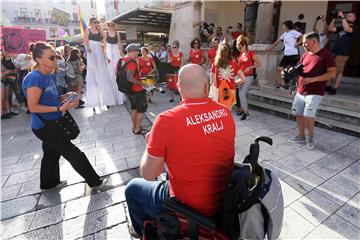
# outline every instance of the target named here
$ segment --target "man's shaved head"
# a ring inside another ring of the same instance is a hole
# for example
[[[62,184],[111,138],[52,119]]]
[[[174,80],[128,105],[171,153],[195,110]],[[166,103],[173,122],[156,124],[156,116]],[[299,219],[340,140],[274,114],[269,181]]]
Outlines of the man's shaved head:
[[[205,71],[204,68],[199,65],[195,64],[187,64],[180,69],[179,74],[178,87],[179,85],[179,91],[183,99],[194,98],[201,98],[208,97],[208,79]]]

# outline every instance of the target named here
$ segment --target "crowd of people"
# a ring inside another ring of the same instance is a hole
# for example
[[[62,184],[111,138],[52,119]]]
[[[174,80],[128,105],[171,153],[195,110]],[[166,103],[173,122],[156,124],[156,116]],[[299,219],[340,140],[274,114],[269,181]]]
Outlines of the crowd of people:
[[[115,30],[115,24],[108,22],[106,31],[101,28],[96,18],[91,18],[89,26],[84,35],[84,48],[65,46],[56,48],[53,43],[38,42],[30,44],[30,54],[20,54],[13,59],[5,51],[1,51],[1,119],[7,119],[17,115],[12,109],[21,108],[12,104],[13,93],[19,104],[26,106],[31,114],[31,127],[34,135],[42,141],[43,155],[40,172],[40,189],[49,189],[63,185],[60,181],[59,160],[62,155],[94,190],[105,183],[94,170],[85,154],[68,139],[60,139],[49,132],[69,114],[68,109],[86,107],[101,108],[123,103],[125,95],[119,91],[116,82],[116,74],[124,66],[127,79],[131,84],[131,91],[125,94],[130,103],[133,134],[146,134],[147,147],[141,161],[140,169],[144,178],[132,179],[126,188],[125,194],[133,229],[132,236],[141,236],[144,221],[155,216],[164,209],[162,203],[174,194],[179,200],[209,217],[219,211],[224,191],[234,163],[235,122],[231,112],[233,105],[241,120],[247,120],[250,116],[246,95],[256,76],[256,69],[262,66],[256,52],[249,48],[250,40],[242,30],[242,24],[238,23],[234,32],[229,26],[224,34],[221,27],[215,28],[214,24],[204,26],[199,38],[191,41],[187,60],[180,48],[180,42],[176,40],[169,45],[147,45],[140,48],[138,44],[129,44],[123,51],[119,34]],[[342,18],[343,27],[335,28],[334,20],[320,32],[316,30],[317,22],[325,17],[320,16],[314,24],[314,32],[303,34],[296,30],[292,21],[285,21],[283,25],[284,34],[267,49],[269,51],[279,43],[284,42],[284,56],[279,64],[278,73],[279,78],[286,67],[302,63],[304,71],[299,76],[296,94],[293,101],[292,110],[297,122],[298,134],[288,141],[292,143],[306,143],[306,148],[311,150],[315,148],[314,131],[316,113],[325,91],[335,94],[340,83],[344,66],[350,53],[351,39],[356,33],[353,23],[357,16],[353,13],[343,14],[340,10],[338,16]],[[156,119],[150,132],[142,127],[142,122],[151,100],[148,90],[151,84],[157,87],[168,78],[170,102],[175,102],[175,91],[179,92],[182,100],[179,105],[160,114]],[[325,48],[329,32],[339,32],[333,52]],[[166,162],[169,181],[153,181],[163,171]],[[211,47],[206,55],[201,46],[202,41],[209,43]],[[286,82],[277,81],[276,87],[287,88]],[[335,87],[325,84],[336,77]],[[304,46],[305,52],[301,57],[298,46]],[[85,86],[86,101],[82,101],[82,93]],[[169,79],[175,75],[174,84],[169,84]],[[120,58],[122,65],[118,64]]]

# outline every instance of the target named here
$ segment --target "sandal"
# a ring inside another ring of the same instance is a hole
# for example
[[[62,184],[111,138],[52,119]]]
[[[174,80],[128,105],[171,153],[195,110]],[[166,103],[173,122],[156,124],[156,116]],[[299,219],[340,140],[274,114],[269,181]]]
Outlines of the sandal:
[[[149,132],[149,130],[143,129],[141,128],[140,130],[136,131],[134,129],[133,133],[138,135],[141,134],[145,134]]]

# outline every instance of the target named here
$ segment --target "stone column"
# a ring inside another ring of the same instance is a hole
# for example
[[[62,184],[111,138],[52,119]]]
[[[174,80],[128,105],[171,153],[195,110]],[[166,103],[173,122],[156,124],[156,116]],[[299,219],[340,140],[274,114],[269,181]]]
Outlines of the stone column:
[[[128,43],[139,42],[138,38],[137,37],[137,28],[135,27],[128,27],[126,30],[126,42]]]
[[[184,59],[188,59],[188,54],[190,50],[190,42],[195,38],[199,37],[199,28],[201,24],[201,10],[203,5],[201,1],[185,1],[183,2],[178,2],[174,5],[173,10],[170,29],[169,38],[169,44],[171,44],[174,40],[178,40],[180,43],[180,49],[184,54]]]
[[[271,43],[272,39],[273,27],[272,22],[273,24],[273,15],[274,1],[272,0],[261,0],[259,2],[257,14],[256,27],[255,43],[261,43],[259,44],[267,43]]]

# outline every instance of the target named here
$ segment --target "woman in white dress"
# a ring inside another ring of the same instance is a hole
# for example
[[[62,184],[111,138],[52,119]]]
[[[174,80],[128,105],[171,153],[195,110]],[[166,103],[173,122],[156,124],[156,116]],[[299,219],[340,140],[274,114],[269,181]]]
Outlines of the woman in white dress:
[[[96,18],[91,18],[90,21],[89,26],[86,30],[84,36],[84,44],[87,51],[87,64],[86,87],[86,106],[91,108],[109,106],[116,105],[116,97],[114,89],[114,85],[112,84],[107,71],[105,60],[105,58],[102,47],[102,34],[98,26],[98,22]]]
[[[116,82],[116,66],[119,59],[121,55],[121,51],[122,51],[120,35],[119,33],[115,31],[115,24],[111,22],[107,23],[108,30],[103,32],[103,45],[105,48],[105,52],[107,67],[109,78],[114,89],[116,98],[119,105],[123,104],[125,98],[124,94],[119,91],[118,90]]]

